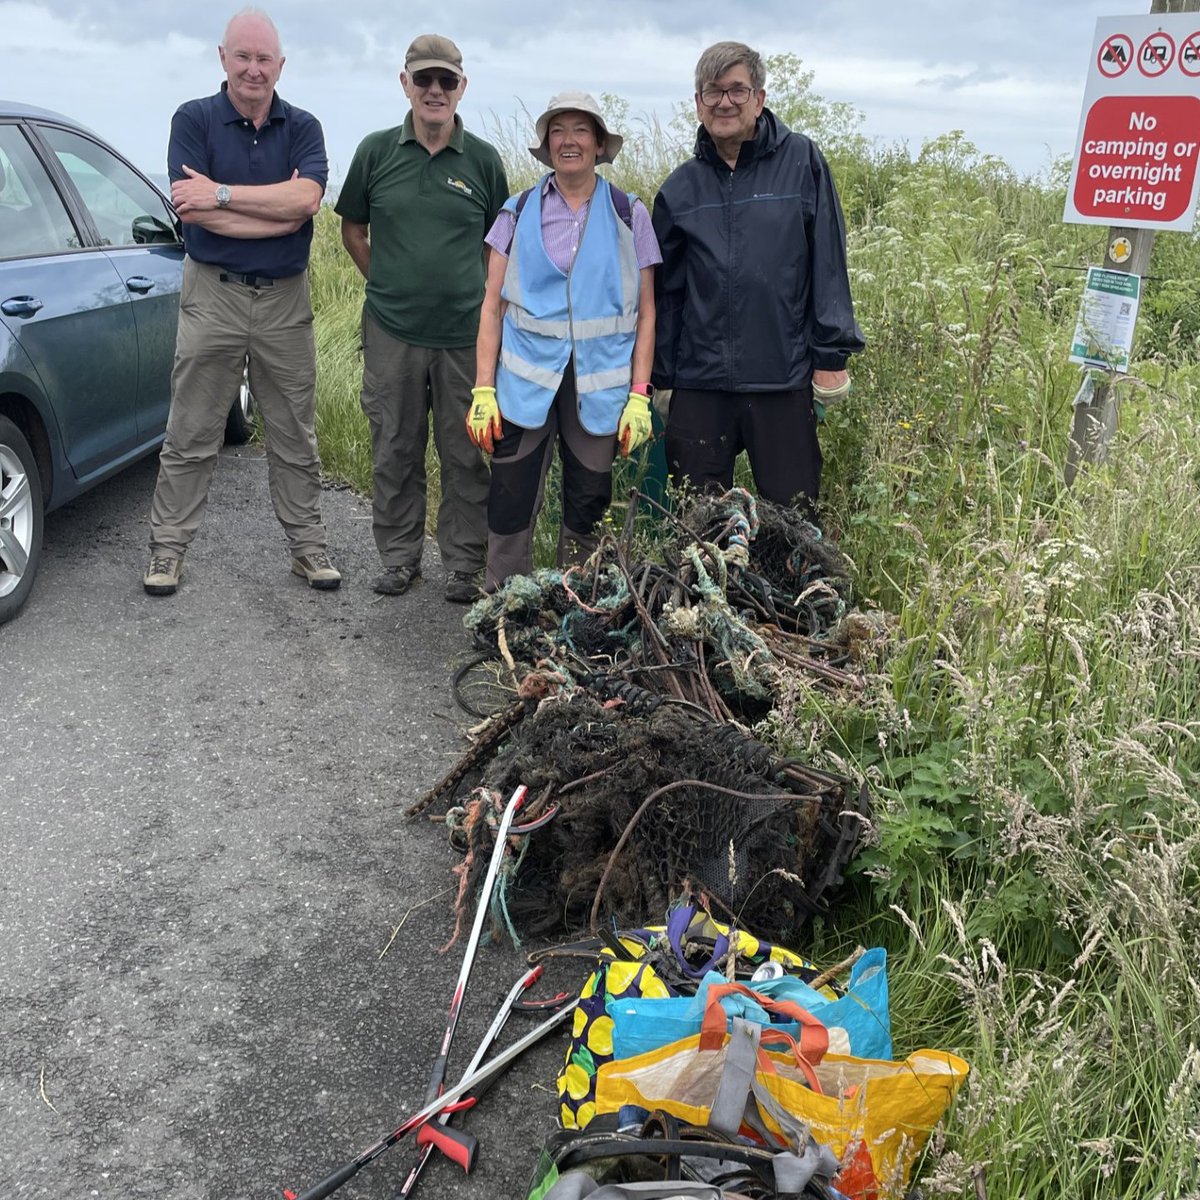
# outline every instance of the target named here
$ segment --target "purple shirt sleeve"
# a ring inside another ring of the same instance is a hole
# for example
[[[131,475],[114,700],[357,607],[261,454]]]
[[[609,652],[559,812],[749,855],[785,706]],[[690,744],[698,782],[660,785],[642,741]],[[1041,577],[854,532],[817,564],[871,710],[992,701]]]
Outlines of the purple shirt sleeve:
[[[502,209],[498,214],[491,228],[485,238],[485,243],[503,256],[507,258],[515,230],[516,218],[510,210]]]
[[[662,257],[648,211],[640,199],[635,199],[632,206],[631,215],[636,255],[639,269],[655,266],[662,263]]]

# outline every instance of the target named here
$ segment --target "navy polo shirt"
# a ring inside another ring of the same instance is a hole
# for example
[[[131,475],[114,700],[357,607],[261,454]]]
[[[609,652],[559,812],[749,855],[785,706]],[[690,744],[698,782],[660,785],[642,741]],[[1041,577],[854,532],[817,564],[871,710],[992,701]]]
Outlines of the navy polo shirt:
[[[172,182],[185,178],[184,164],[214,180],[214,185],[259,185],[286,182],[297,169],[300,177],[315,180],[324,190],[329,173],[322,128],[315,117],[274,95],[267,121],[258,129],[235,108],[228,97],[225,82],[217,94],[185,103],[173,115],[168,152],[168,173]],[[237,273],[284,279],[306,269],[314,229],[311,218],[297,232],[280,237],[253,239],[224,237],[193,224],[183,225],[185,250],[191,258]]]

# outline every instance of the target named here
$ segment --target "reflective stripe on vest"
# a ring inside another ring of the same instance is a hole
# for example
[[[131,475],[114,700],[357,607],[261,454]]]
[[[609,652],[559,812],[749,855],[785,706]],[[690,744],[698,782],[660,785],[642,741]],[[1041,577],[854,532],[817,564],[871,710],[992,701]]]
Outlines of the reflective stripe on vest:
[[[566,275],[547,256],[541,234],[542,178],[518,215],[501,294],[507,305],[503,320],[502,347],[496,375],[497,400],[505,420],[528,429],[543,425],[573,351],[580,423],[592,435],[614,434],[628,396],[637,319],[640,278],[632,231],[618,218],[607,183],[598,179],[573,265]],[[518,197],[512,197],[504,206],[515,214]]]

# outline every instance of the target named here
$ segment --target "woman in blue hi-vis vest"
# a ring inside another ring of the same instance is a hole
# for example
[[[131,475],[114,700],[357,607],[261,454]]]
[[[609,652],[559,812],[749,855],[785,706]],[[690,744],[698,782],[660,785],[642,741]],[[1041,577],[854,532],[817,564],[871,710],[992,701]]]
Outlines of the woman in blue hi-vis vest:
[[[533,189],[509,199],[485,240],[491,251],[476,350],[476,384],[466,424],[473,441],[493,457],[488,512],[487,588],[495,591],[508,577],[532,570],[532,538],[556,441],[562,462],[562,519],[556,556],[560,566],[582,561],[596,545],[595,528],[612,498],[611,468],[617,449],[626,456],[651,436],[650,379],[654,342],[653,269],[662,260],[644,204],[602,180],[594,168],[613,161],[624,139],[608,128],[596,101],[586,92],[567,92],[555,96],[537,122],[533,156],[553,169]]]

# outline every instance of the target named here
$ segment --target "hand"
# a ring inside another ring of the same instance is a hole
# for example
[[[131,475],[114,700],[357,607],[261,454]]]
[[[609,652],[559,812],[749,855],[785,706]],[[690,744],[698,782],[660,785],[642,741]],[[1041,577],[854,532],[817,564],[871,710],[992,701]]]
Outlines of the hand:
[[[472,442],[489,454],[493,452],[494,440],[502,440],[502,421],[494,387],[474,387],[472,391],[473,400],[466,419],[467,432]]]
[[[188,178],[171,182],[171,198],[176,211],[181,217],[194,212],[216,210],[216,194],[217,183],[183,163],[182,169]]]
[[[218,207],[216,200],[217,183],[186,164],[182,164],[182,170],[189,178],[172,182],[171,187],[172,203],[178,215],[187,223],[195,223],[187,219],[192,214],[205,211],[215,211]],[[293,170],[288,182],[299,179],[298,168]]]
[[[652,428],[649,397],[637,392],[630,392],[625,406],[620,417],[617,434],[622,456],[627,457],[650,437]]]
[[[823,423],[826,417],[826,406],[814,397],[813,402],[813,408],[817,424]]]
[[[819,403],[825,408],[847,395],[850,389],[850,379],[847,371],[843,369],[839,371],[813,370],[811,381],[814,401]],[[823,413],[817,417],[822,420]]]

